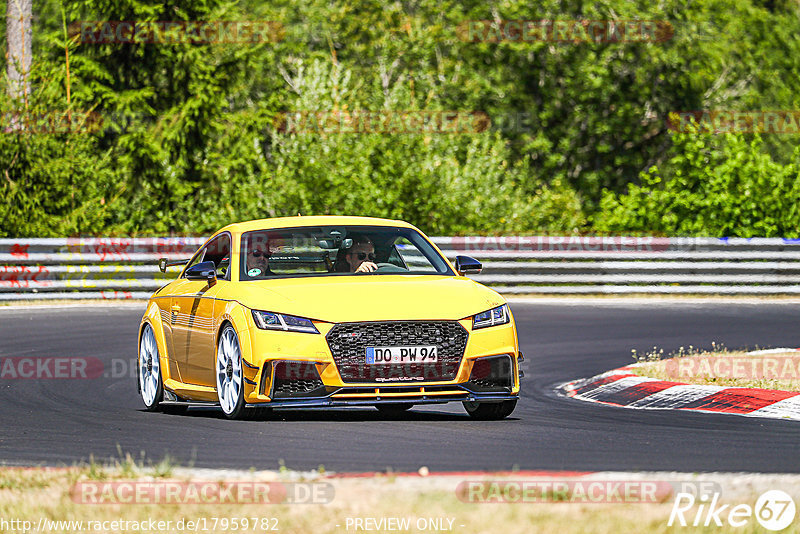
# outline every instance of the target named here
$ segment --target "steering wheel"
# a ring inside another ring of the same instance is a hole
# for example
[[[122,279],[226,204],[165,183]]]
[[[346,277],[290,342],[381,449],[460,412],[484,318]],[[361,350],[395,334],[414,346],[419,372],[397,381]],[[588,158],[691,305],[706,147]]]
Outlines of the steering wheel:
[[[375,272],[390,273],[395,272],[399,273],[402,272],[404,273],[409,271],[404,268],[398,266],[391,263],[377,263],[377,268]]]

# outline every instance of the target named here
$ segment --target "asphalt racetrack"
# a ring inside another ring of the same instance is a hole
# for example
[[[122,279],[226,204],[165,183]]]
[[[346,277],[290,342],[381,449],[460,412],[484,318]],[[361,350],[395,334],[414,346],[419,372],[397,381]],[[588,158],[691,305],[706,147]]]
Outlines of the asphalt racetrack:
[[[629,410],[587,403],[555,395],[554,386],[572,379],[586,377],[632,362],[631,349],[645,351],[656,345],[667,352],[687,345],[710,347],[712,340],[731,348],[800,347],[800,303],[701,302],[652,300],[573,304],[557,301],[512,303],[526,360],[522,396],[511,418],[496,422],[472,422],[459,404],[416,408],[400,419],[386,421],[374,408],[281,412],[261,421],[227,421],[217,409],[191,409],[185,416],[145,412],[137,392],[133,369],[137,347],[137,329],[144,306],[76,306],[52,309],[42,307],[0,308],[0,357],[77,357],[102,359],[104,372],[90,379],[0,379],[0,462],[9,465],[66,465],[94,459],[120,458],[120,451],[155,462],[169,454],[178,464],[199,467],[277,469],[281,462],[292,469],[315,469],[322,464],[328,471],[414,471],[425,465],[432,471],[527,469],[585,471],[612,470],[800,472],[800,424],[796,422],[714,414]]]

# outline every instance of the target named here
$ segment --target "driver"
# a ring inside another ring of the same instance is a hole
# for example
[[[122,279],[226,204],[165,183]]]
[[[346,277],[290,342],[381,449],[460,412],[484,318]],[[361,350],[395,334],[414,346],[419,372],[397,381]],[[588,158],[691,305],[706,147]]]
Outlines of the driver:
[[[370,238],[364,235],[352,235],[352,244],[350,248],[341,250],[337,257],[338,272],[365,273],[377,271],[378,266],[375,262],[375,251],[374,246]],[[341,257],[345,261],[338,261]]]

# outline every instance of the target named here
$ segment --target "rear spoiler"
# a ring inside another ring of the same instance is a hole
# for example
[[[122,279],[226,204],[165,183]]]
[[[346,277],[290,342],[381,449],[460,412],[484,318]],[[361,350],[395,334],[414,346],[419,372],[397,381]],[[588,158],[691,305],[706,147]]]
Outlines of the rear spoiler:
[[[189,259],[177,260],[168,261],[168,258],[160,258],[158,262],[159,268],[162,273],[165,273],[168,267],[186,265],[190,261]]]

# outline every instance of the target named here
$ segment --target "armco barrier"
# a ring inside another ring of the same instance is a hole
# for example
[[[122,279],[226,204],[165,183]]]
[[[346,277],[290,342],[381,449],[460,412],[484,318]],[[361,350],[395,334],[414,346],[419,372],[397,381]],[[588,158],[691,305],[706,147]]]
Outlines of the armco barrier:
[[[433,240],[447,256],[469,255],[483,262],[485,270],[473,278],[507,294],[620,294],[641,293],[664,294],[800,294],[800,240],[772,238],[695,238],[514,236],[510,237],[438,237]],[[63,299],[143,299],[179,273],[177,267],[164,274],[158,270],[157,261],[161,256],[173,259],[187,258],[204,242],[204,238],[98,238],[0,239],[0,300]]]

